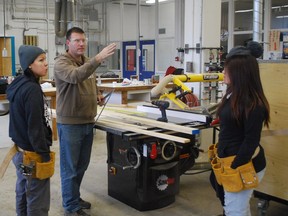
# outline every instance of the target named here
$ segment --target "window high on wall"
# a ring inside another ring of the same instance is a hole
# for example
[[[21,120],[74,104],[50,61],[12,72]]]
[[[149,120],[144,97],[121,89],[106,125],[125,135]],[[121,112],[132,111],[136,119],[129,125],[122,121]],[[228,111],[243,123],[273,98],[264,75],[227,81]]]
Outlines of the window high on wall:
[[[272,0],[271,3],[271,29],[288,29],[288,1],[286,0]]]
[[[288,0],[265,0],[259,1],[251,0],[222,0],[221,31],[221,44],[224,48],[225,52],[229,50],[233,47],[239,45],[245,45],[248,41],[253,40],[253,33],[259,32],[258,36],[259,40],[258,41],[264,43],[264,51],[267,47],[269,42],[269,35],[270,31],[275,30],[279,31],[285,35],[288,30]],[[260,19],[260,25],[257,26],[259,31],[255,31],[255,17]],[[260,8],[260,15],[258,18],[254,6],[258,9]],[[261,7],[257,7],[257,4],[261,3]]]

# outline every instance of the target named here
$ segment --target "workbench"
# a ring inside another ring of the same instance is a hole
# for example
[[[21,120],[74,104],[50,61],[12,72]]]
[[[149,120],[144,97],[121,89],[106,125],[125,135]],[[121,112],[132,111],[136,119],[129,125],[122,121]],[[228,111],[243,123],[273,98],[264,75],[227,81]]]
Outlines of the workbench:
[[[109,92],[114,91],[109,100],[108,103],[113,104],[117,104],[126,105],[131,101],[137,101],[135,102],[144,101],[150,101],[150,93],[152,88],[156,86],[156,84],[144,85],[124,85],[121,83],[104,83],[106,84],[102,84],[98,85],[98,89],[102,92],[104,96],[109,93]],[[168,88],[172,88],[174,84],[169,84],[165,87]]]
[[[98,78],[97,79],[98,82],[98,79],[100,79],[101,83],[109,83],[116,82],[118,83],[123,81],[123,78]],[[54,88],[55,86],[55,81],[50,79],[44,79],[46,78],[42,79],[41,79],[40,83],[42,84],[46,82],[51,83]]]
[[[123,78],[100,78],[102,84],[103,83],[114,83],[112,82],[121,83],[123,80]],[[97,81],[99,78],[98,76]]]
[[[0,100],[6,100],[6,94],[0,94]]]

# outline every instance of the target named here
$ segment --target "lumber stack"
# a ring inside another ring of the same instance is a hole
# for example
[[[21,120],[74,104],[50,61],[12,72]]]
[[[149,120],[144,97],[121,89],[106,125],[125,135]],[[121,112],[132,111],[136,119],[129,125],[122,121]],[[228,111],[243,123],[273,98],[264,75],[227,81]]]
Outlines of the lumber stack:
[[[173,132],[179,132],[192,135],[198,133],[199,129],[188,127],[183,126],[172,123],[161,122],[153,119],[148,119],[145,113],[137,112],[136,109],[131,109],[128,111],[124,108],[112,108],[106,107],[97,120],[96,125],[103,127],[113,128],[117,130],[124,131],[129,131],[141,134],[168,140],[170,140],[181,143],[189,143],[191,139],[180,137],[173,135]],[[163,134],[163,129],[168,132]],[[158,128],[155,130],[152,128]]]

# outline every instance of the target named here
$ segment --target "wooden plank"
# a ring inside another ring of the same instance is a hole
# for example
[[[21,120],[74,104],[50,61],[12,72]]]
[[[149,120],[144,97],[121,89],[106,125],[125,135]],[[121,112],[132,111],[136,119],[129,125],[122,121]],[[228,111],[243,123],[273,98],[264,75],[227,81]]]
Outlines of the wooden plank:
[[[104,122],[100,119],[95,123],[100,126],[113,128],[125,130],[150,136],[155,137],[161,138],[162,139],[174,141],[180,143],[189,143],[190,141],[190,139],[178,137],[176,136],[166,134],[153,131],[145,130],[137,128],[133,126],[125,126],[125,128],[122,126],[124,125],[117,125],[115,122],[111,123]]]
[[[140,123],[144,123],[152,126],[170,130],[187,134],[191,135],[192,134],[197,134],[199,133],[199,129],[187,127],[170,123],[163,122],[136,116],[118,113],[112,111],[104,110],[102,114],[102,115],[107,116],[112,116],[116,118],[129,119],[127,120],[131,119],[139,121]]]
[[[127,126],[134,127],[140,129],[146,130],[150,128],[140,125],[139,125],[132,123],[125,122],[115,121],[115,119],[109,119],[111,120],[104,118],[106,119],[101,118],[101,122],[113,124],[122,125],[124,129]]]

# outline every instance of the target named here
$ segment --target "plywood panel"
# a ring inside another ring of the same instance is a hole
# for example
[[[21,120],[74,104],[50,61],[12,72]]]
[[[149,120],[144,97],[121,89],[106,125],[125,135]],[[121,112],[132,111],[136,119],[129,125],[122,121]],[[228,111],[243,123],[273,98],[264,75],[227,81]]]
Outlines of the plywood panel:
[[[288,164],[288,136],[271,136],[269,137],[262,137],[261,142],[265,150],[267,162],[267,168],[266,173],[257,191],[279,198],[286,200],[288,200],[288,186],[287,182]],[[264,90],[270,105],[271,113],[271,120],[270,129],[274,130],[288,128],[288,99],[287,95],[288,89],[288,64],[282,63],[260,63],[260,70],[261,78]]]
[[[12,58],[10,57],[2,57],[1,59],[1,63],[0,76],[11,76],[12,74]]]
[[[0,39],[0,72],[0,76],[11,76],[12,74],[12,61],[11,44],[11,39],[6,37],[4,41],[4,39],[2,36]],[[2,51],[4,47],[7,49],[7,53],[8,55],[7,57],[3,57],[2,55]]]

